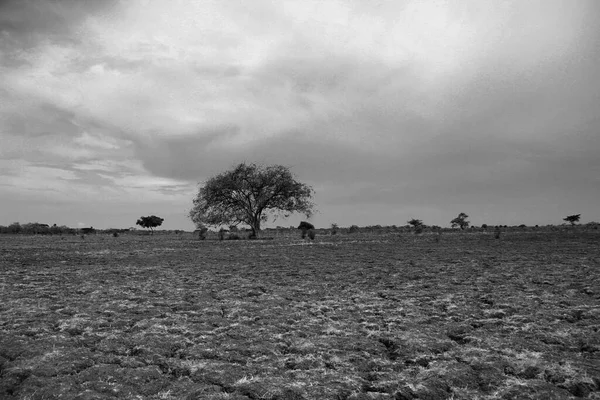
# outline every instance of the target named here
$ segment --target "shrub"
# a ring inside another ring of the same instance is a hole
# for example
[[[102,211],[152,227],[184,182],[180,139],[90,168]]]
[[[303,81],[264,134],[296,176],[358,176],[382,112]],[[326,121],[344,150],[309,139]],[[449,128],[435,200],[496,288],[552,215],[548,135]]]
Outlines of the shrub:
[[[119,233],[117,232],[113,232],[112,236],[115,237],[119,237]]]
[[[207,227],[203,226],[198,229],[194,231],[194,234],[198,233],[199,237],[199,240],[205,240],[208,229]]]
[[[314,230],[314,225],[308,222],[304,221],[302,221],[299,225],[297,229],[300,229],[301,231],[301,237],[302,239],[306,238],[307,232],[311,230]]]
[[[239,240],[242,238],[236,233],[232,233],[228,236],[227,240]]]
[[[314,229],[310,229],[309,231],[308,229],[308,237],[312,240],[316,239],[315,238],[315,233]]]
[[[339,227],[337,223],[332,223],[331,226],[331,233],[332,235],[336,235],[338,231]]]
[[[359,231],[359,227],[357,225],[353,225],[349,227],[348,233],[355,233]]]

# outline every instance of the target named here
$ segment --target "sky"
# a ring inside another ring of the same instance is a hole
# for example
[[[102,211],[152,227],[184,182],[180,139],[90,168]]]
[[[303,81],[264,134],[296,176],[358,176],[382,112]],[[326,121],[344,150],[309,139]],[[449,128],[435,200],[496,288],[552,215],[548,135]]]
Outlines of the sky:
[[[600,221],[600,4],[595,0],[406,0],[374,1],[350,0],[229,0],[0,0],[0,224],[35,222],[79,227],[116,228],[132,227],[140,216],[153,214],[165,218],[162,229],[195,229],[187,215],[199,184],[241,162],[288,166],[298,180],[314,187],[317,212],[310,220],[318,227],[360,225],[403,225],[412,217],[427,224],[445,226],[462,211],[474,225],[560,224],[566,215],[581,214],[581,222]],[[303,215],[272,221],[267,226],[298,224]]]

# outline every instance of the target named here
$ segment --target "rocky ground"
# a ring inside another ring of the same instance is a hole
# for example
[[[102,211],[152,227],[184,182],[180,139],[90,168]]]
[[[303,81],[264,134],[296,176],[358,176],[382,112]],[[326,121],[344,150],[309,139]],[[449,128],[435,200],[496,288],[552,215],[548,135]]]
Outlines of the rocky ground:
[[[492,233],[444,234],[438,242],[435,235],[384,234],[318,235],[314,243],[293,239],[222,241],[197,241],[186,235],[60,237],[0,236],[0,398],[5,399],[425,399],[540,399],[600,398],[600,233],[592,232],[531,232],[506,234],[496,241]]]

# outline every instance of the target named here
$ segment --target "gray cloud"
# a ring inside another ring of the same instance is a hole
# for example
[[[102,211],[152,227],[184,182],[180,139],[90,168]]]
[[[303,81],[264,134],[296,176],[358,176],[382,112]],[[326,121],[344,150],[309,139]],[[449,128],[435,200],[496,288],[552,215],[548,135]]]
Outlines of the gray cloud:
[[[432,223],[446,223],[446,213],[467,207],[492,222],[510,214],[515,221],[528,215],[540,222],[566,207],[578,207],[591,218],[600,219],[593,203],[598,198],[600,81],[596,67],[600,63],[599,6],[593,1],[568,2],[557,0],[544,3],[492,2],[483,8],[479,2],[439,3],[437,8],[426,2],[381,3],[379,7],[366,7],[360,2],[328,3],[313,7],[303,2],[251,5],[175,3],[165,10],[158,3],[42,1],[5,2],[0,5],[0,29],[4,91],[0,91],[0,134],[11,149],[0,152],[2,158],[40,162],[74,172],[83,160],[129,160],[140,165],[130,170],[75,172],[79,182],[124,191],[129,187],[187,201],[185,181],[194,184],[240,162],[288,164],[299,178],[315,186],[324,219],[352,215],[369,223],[367,210],[372,210],[372,222],[417,217]],[[51,140],[64,147],[48,153]]]
[[[3,0],[0,4],[0,31],[20,39],[24,45],[33,44],[42,38],[69,41],[77,40],[77,35],[73,30],[77,28],[77,23],[88,16],[101,12],[117,4],[116,0],[100,0],[89,2],[84,2],[77,0]]]

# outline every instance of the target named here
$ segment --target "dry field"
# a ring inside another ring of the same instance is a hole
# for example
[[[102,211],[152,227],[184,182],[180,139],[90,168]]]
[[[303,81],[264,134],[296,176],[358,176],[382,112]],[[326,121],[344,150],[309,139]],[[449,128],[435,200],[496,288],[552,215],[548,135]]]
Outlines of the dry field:
[[[437,243],[432,235],[365,234],[318,236],[314,242],[278,237],[272,240],[198,241],[187,235],[59,237],[0,236],[0,399],[427,399],[563,399],[583,397],[600,399],[600,231],[594,231],[507,233],[495,241],[492,233],[445,233]]]

